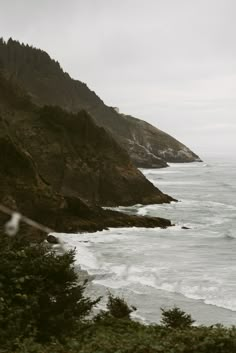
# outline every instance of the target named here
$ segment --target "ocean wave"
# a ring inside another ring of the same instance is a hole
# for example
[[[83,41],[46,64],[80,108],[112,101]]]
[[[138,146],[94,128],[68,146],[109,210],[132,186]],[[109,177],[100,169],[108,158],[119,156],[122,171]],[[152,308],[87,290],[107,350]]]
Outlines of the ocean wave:
[[[229,204],[215,201],[203,200],[186,199],[182,199],[175,205],[178,207],[182,207],[189,206],[202,208],[203,207],[211,208],[214,207],[222,208],[232,210],[236,210],[236,206],[234,205]]]
[[[169,167],[172,168],[182,168],[186,169],[197,168],[201,168],[209,166],[207,163],[192,162],[190,163],[168,163]]]
[[[208,305],[212,305],[232,311],[236,311],[236,299],[232,298],[227,298],[227,293],[221,292],[221,288],[218,286],[208,285],[210,286],[203,286],[202,284],[196,285],[187,285],[177,281],[175,282],[161,281],[163,282],[158,283],[156,276],[154,274],[144,275],[132,274],[134,275],[130,275],[125,279],[117,278],[115,275],[113,278],[109,278],[101,280],[95,280],[95,283],[113,289],[129,288],[129,291],[135,283],[136,286],[138,284],[145,287],[150,287],[159,290],[176,294],[181,295],[189,299],[201,301]]]
[[[140,311],[135,311],[131,313],[131,317],[135,320],[139,321],[144,324],[149,324],[149,320],[148,320],[143,316],[138,312]]]
[[[133,227],[129,228],[112,228],[94,233],[74,234],[54,233],[59,238],[63,245],[66,250],[76,249],[75,260],[76,265],[80,265],[81,269],[88,271],[89,274],[102,274],[111,272],[110,268],[110,264],[106,264],[100,259],[98,254],[96,254],[89,248],[93,245],[98,244],[107,244],[116,243],[122,241],[129,240],[132,233],[132,240],[140,236],[138,234],[146,234],[155,232],[155,234],[164,230],[160,228],[142,228]],[[113,271],[118,275],[124,272],[124,266],[113,267]],[[129,248],[129,254],[132,252]],[[134,247],[134,253],[136,250]]]
[[[212,275],[200,275],[201,281],[200,283],[193,283],[191,279],[189,281],[184,279],[173,281],[169,281],[169,268],[167,264],[159,262],[158,267],[150,267],[148,268],[142,265],[134,265],[130,266],[109,264],[103,265],[103,271],[105,268],[106,274],[95,278],[94,283],[111,289],[118,290],[124,289],[129,290],[137,289],[139,294],[146,291],[141,289],[149,287],[159,290],[178,294],[193,300],[199,300],[208,305],[212,305],[233,311],[236,311],[236,300],[232,294],[232,298],[226,288],[225,291],[224,284],[218,279],[212,279]]]
[[[185,208],[187,212],[192,211],[193,213],[193,219],[194,217],[194,212],[199,212],[199,220],[205,220],[205,225],[210,224],[219,224],[224,223],[227,219],[228,214],[227,211],[236,211],[236,205],[215,201],[200,199],[201,200],[191,199],[180,199],[179,202],[172,202],[168,204],[164,204],[144,205],[139,204],[127,207],[122,206],[114,208],[111,208],[121,212],[136,214],[142,216],[148,216],[146,215],[155,216],[160,216],[168,218],[173,219],[173,213],[183,210],[184,212]],[[211,214],[214,210],[215,215]],[[158,211],[161,211],[161,216],[160,214]],[[166,211],[166,214],[162,213]],[[129,228],[132,230],[133,228]]]
[[[88,270],[92,269],[99,268],[100,265],[98,261],[96,256],[90,251],[89,246],[90,246],[89,242],[84,243],[85,239],[79,235],[77,234],[56,234],[57,237],[63,242],[63,246],[68,250],[76,250],[75,259],[75,264],[80,266],[82,270]]]
[[[230,211],[234,211],[236,210],[236,206],[234,205],[220,202],[204,200],[184,199],[182,199],[178,201],[180,202],[172,202],[169,204],[163,204],[145,205],[147,206],[140,205],[137,207],[132,209],[139,215],[143,215],[144,216],[149,214],[147,213],[154,212],[160,210],[173,210],[184,209],[184,208],[192,210],[198,209],[201,211],[204,209],[210,209],[208,210],[214,209],[217,213],[217,210],[222,211],[228,210]],[[124,213],[126,210],[124,207],[123,209]]]
[[[226,239],[232,240],[236,239],[236,234],[235,230],[227,230],[227,231],[223,233],[223,238]]]
[[[126,293],[126,290],[135,292],[136,288],[139,292],[145,291],[160,290],[181,295],[192,300],[199,300],[209,305],[213,305],[230,310],[236,311],[236,302],[233,295],[231,297],[231,286],[228,294],[224,288],[224,284],[209,280],[209,283],[203,281],[201,275],[197,284],[191,284],[191,279],[188,274],[186,280],[182,279],[175,281],[175,274],[171,264],[161,263],[159,258],[153,267],[148,266],[148,262],[137,265],[127,266],[122,264],[117,260],[118,264],[113,263],[113,259],[112,254],[118,258],[117,252],[121,252],[125,262],[127,256],[132,258],[139,255],[138,249],[143,246],[144,235],[148,238],[150,233],[150,239],[158,239],[157,246],[161,249],[165,249],[172,254],[171,250],[173,235],[175,234],[186,240],[185,235],[193,237],[203,237],[207,240],[210,235],[216,238],[222,237],[222,242],[224,237],[228,239],[234,239],[234,233],[229,231],[223,233],[215,232],[211,235],[209,231],[197,234],[195,228],[200,229],[201,225],[187,224],[183,225],[191,227],[190,231],[182,230],[183,223],[164,230],[157,228],[153,229],[139,228],[114,228],[95,233],[75,234],[68,234],[60,235],[67,249],[71,249],[76,248],[76,262],[82,269],[87,271],[91,275],[95,276],[92,280],[94,284]],[[144,214],[156,209],[157,205],[147,205],[149,206],[136,205],[139,214]],[[227,208],[223,203],[212,201],[206,201],[207,207],[217,207],[219,210]],[[191,205],[191,207],[199,201],[195,200],[184,200],[182,206]],[[208,221],[212,224],[220,224],[222,219],[210,217]],[[199,243],[193,242],[196,250]],[[160,240],[169,238],[170,242]],[[179,277],[177,270],[176,277]],[[168,205],[169,208],[174,205]],[[203,248],[205,250],[205,241]],[[205,214],[203,219],[206,220]]]
[[[221,292],[221,288],[218,286],[208,286],[204,287],[202,284],[193,286],[182,285],[177,282],[173,283],[168,283],[168,282],[161,285],[157,285],[156,288],[162,290],[183,295],[185,297],[190,299],[203,301],[206,305],[212,305],[232,311],[236,311],[236,299],[232,298],[227,298],[227,292]]]
[[[205,299],[204,302],[205,304],[212,305],[232,311],[236,311],[236,300],[234,299],[216,299],[217,300],[212,299],[208,300],[209,299]]]
[[[163,180],[149,178],[150,181],[154,184],[156,183],[158,185],[174,185],[172,186],[177,185],[200,185],[203,183],[200,181],[196,181],[198,180],[194,181],[195,180],[191,181],[178,181],[174,180],[170,181],[161,181]]]
[[[140,169],[140,170],[144,175],[148,177],[148,175],[158,175],[158,176],[162,174],[182,174],[185,172],[176,170],[162,169]]]

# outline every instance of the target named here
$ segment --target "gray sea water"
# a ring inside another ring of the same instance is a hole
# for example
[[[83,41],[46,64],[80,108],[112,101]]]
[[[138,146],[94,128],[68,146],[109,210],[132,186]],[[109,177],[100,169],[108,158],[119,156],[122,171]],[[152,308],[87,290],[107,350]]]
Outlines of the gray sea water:
[[[138,309],[134,314],[137,318],[147,322],[158,322],[160,318],[160,307],[169,308],[175,305],[192,314],[198,324],[213,324],[219,322],[227,325],[236,324],[236,166],[236,159],[211,159],[203,163],[179,164],[171,164],[170,168],[160,169],[146,169],[142,171],[150,181],[164,192],[168,193],[180,201],[166,205],[137,205],[130,207],[121,207],[117,209],[128,213],[163,217],[171,219],[175,226],[167,229],[123,228],[89,234],[80,234],[60,235],[68,249],[76,247],[76,260],[83,270],[87,270],[94,278],[87,289],[90,296],[105,295],[100,305],[104,307],[108,290],[115,294],[122,296],[131,304],[135,305]],[[182,229],[183,225],[191,229]]]

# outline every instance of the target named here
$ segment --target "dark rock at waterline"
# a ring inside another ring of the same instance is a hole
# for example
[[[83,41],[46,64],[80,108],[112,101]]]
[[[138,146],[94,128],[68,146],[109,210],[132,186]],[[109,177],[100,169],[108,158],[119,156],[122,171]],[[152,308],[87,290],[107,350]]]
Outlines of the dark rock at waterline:
[[[54,235],[49,234],[46,239],[48,243],[53,244],[59,244],[60,243],[57,237],[53,236]]]

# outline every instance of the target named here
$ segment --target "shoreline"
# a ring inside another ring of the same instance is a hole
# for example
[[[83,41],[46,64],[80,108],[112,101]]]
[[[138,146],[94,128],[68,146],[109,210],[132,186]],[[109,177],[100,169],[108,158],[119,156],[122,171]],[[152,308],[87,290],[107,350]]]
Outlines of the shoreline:
[[[118,290],[114,290],[113,288],[106,287],[96,282],[96,275],[89,274],[87,270],[82,269],[80,265],[76,265],[76,271],[79,276],[79,283],[88,282],[85,292],[87,296],[93,299],[102,296],[101,302],[95,312],[97,312],[101,309],[104,310],[106,306],[106,303],[108,292],[125,298],[129,305],[133,305],[137,307],[137,311],[134,312],[132,316],[134,320],[141,322],[144,324],[159,324],[161,317],[161,308],[170,309],[175,306],[179,307],[184,311],[190,314],[196,321],[195,326],[206,325],[208,326],[220,323],[228,327],[235,325],[236,319],[236,311],[231,310],[226,308],[211,304],[205,303],[203,299],[196,299],[190,298],[179,293],[168,292],[160,289],[152,288],[155,296],[155,308],[159,308],[154,314],[150,313],[145,317],[144,308],[140,309],[139,305],[140,301],[134,300],[132,296],[132,290],[127,297],[127,291],[124,297],[122,289]],[[140,299],[144,303],[150,299],[150,293],[140,293]]]
[[[86,295],[93,299],[102,296],[103,298],[96,311],[98,311],[105,308],[107,295],[110,291],[113,295],[117,295],[125,298],[128,303],[137,307],[137,310],[134,315],[134,319],[147,324],[158,323],[161,316],[161,308],[169,309],[175,306],[179,307],[186,312],[190,313],[196,321],[196,325],[212,325],[220,323],[228,327],[234,325],[236,321],[236,311],[235,311],[211,304],[204,303],[204,299],[196,299],[190,298],[180,293],[170,292],[152,287],[146,285],[146,291],[141,293],[135,292],[135,296],[133,295],[135,290],[134,288],[112,288],[99,283],[100,275],[96,274],[92,274],[81,266],[79,262],[80,256],[80,251],[83,252],[84,248],[82,244],[88,241],[82,240],[78,242],[81,243],[81,249],[77,243],[76,270],[79,274],[80,282],[88,281],[86,291]],[[150,301],[153,305],[153,309],[150,313]],[[70,244],[68,249],[72,249],[74,244]],[[89,256],[86,253],[82,256]],[[78,234],[78,236],[83,236],[82,234]]]

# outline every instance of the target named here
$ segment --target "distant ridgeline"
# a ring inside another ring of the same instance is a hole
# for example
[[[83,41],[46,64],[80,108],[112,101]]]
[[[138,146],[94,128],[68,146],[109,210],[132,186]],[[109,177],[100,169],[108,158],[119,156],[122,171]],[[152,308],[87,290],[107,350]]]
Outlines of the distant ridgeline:
[[[82,109],[87,111],[94,119],[98,126],[104,127],[109,133],[111,133],[118,143],[125,148],[134,164],[138,167],[158,168],[167,166],[167,162],[187,162],[200,161],[199,157],[171,136],[156,128],[146,122],[128,115],[120,114],[118,109],[105,105],[101,99],[83,83],[77,80],[73,80],[68,74],[63,71],[58,62],[52,60],[46,52],[20,43],[11,39],[6,42],[2,39],[0,41],[0,67],[7,77],[16,82],[28,93],[34,103],[39,106],[48,105],[56,105],[70,112],[76,113]]]

